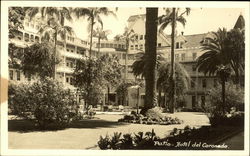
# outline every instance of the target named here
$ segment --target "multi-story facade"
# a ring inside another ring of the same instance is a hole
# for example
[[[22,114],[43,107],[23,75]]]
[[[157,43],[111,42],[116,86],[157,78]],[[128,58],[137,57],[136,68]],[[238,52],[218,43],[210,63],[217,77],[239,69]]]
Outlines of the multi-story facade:
[[[211,33],[209,33],[190,35],[185,35],[182,33],[175,38],[175,61],[181,63],[190,75],[191,79],[189,88],[185,95],[186,107],[189,108],[200,107],[206,104],[207,98],[206,94],[209,89],[217,85],[218,80],[219,79],[213,76],[206,76],[202,73],[196,70],[196,59],[204,53],[201,49],[202,43],[208,42],[207,37],[211,36]],[[72,74],[77,60],[88,56],[89,48],[89,42],[72,36],[67,36],[65,42],[60,37],[58,38],[57,47],[62,60],[60,64],[56,68],[56,79],[57,79],[64,83],[65,87],[73,90],[76,88],[72,86],[73,80]],[[136,42],[130,42],[128,49],[128,61],[127,59],[128,70],[127,79],[130,80],[136,79],[132,73],[132,65],[136,59],[136,54],[139,52],[145,51],[145,15],[135,15],[128,18],[128,28],[134,30],[136,35],[137,33]],[[40,22],[24,19],[24,29],[17,32],[16,37],[9,41],[13,43],[18,47],[23,48],[36,42],[41,42],[41,36],[37,33],[40,27]],[[121,65],[125,66],[126,47],[124,42],[109,40],[103,40],[99,43],[94,39],[92,53],[94,56],[107,53],[115,55],[119,58]],[[161,52],[166,59],[170,62],[170,47],[171,43],[170,36],[165,35],[163,32],[158,32],[157,37],[157,52]],[[144,88],[139,88],[139,100],[138,97],[138,90],[134,88],[129,88],[127,106],[136,107],[139,103],[139,106],[143,106],[145,93]],[[29,75],[25,75],[19,70],[11,68],[9,70],[9,79],[12,81],[22,82],[23,81],[32,81],[33,78]],[[109,98],[111,102],[118,105],[117,96],[116,98],[115,87],[110,92]],[[123,70],[123,75],[125,71]]]

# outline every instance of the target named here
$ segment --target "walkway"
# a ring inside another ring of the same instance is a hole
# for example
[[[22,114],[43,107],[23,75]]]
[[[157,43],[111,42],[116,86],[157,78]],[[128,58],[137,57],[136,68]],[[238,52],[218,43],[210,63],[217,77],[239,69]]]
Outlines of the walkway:
[[[100,119],[86,120],[78,122],[71,127],[63,130],[53,131],[38,131],[34,129],[27,129],[26,121],[12,120],[9,121],[9,148],[14,149],[98,149],[97,145],[100,135],[104,136],[108,134],[113,134],[114,132],[131,133],[136,133],[140,131],[145,132],[150,131],[154,129],[156,134],[161,137],[168,135],[170,131],[174,128],[183,128],[187,125],[194,126],[208,125],[209,121],[205,114],[201,113],[191,112],[182,112],[176,113],[171,116],[184,120],[184,123],[179,125],[149,125],[135,124],[119,123],[116,121],[124,116],[122,115],[106,115],[100,114],[95,116]]]

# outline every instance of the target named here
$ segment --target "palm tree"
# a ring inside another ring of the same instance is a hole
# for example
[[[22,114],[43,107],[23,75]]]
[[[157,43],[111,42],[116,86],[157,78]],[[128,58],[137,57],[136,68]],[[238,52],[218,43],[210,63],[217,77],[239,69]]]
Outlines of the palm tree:
[[[181,23],[184,27],[186,23],[186,19],[183,16],[184,14],[189,15],[190,11],[190,8],[186,8],[184,12],[180,13],[180,9],[178,8],[173,8],[171,9],[166,9],[166,14],[159,17],[158,22],[159,20],[160,27],[159,31],[163,31],[170,23],[171,25],[172,30],[171,35],[171,71],[170,76],[171,74],[169,81],[170,79],[170,84],[172,84],[172,90],[175,90],[174,73],[174,55],[175,37],[175,31],[177,24],[177,22]],[[173,93],[172,97],[171,108],[170,112],[173,113],[174,113],[175,109],[174,111],[176,101],[174,97],[175,97],[175,92],[171,92]]]
[[[93,37],[97,37],[98,39],[98,55],[100,55],[100,41],[103,40],[108,40],[107,36],[109,35],[111,31],[109,30],[103,30],[103,28],[97,27],[96,30],[93,31]]]
[[[82,17],[88,17],[87,19],[89,23],[89,25],[88,29],[90,32],[90,48],[89,53],[90,51],[90,56],[91,58],[92,48],[92,44],[93,32],[93,28],[96,23],[99,23],[103,28],[103,23],[100,15],[106,15],[104,16],[114,15],[112,16],[116,17],[116,14],[112,11],[110,10],[106,7],[101,7],[99,8],[95,7],[91,7],[89,8],[77,8],[73,9],[73,13],[75,14],[78,19]]]
[[[146,68],[145,77],[145,103],[143,112],[140,113],[144,114],[148,109],[152,108],[157,105],[156,86],[156,58],[157,34],[157,24],[158,12],[158,8],[146,8],[146,25],[145,23],[146,31],[145,51],[146,62],[145,67]]]
[[[140,52],[136,54],[136,59],[137,57],[136,61],[132,64],[132,73],[136,76],[134,77],[138,77],[140,76],[141,78],[145,78],[145,74],[146,68],[145,66],[146,62],[146,56],[144,52]],[[166,60],[165,59],[162,55],[164,54],[162,53],[157,53],[157,57],[156,62],[157,70],[158,70],[161,64],[162,63]]]
[[[162,62],[158,70],[158,77],[157,84],[160,89],[164,89],[163,90],[166,96],[164,97],[168,97],[168,102],[171,102],[173,97],[172,96],[174,90],[171,89],[171,84],[169,80],[171,77],[171,67],[172,67],[170,62],[165,62]],[[176,96],[181,97],[179,96],[183,96],[186,90],[188,89],[190,80],[191,80],[189,75],[185,68],[180,64],[177,62],[175,62],[174,67],[175,67],[174,72],[175,70],[175,88]],[[165,107],[166,105],[167,99],[166,101],[165,99]]]
[[[116,35],[114,38],[114,40],[119,41],[124,41],[125,43],[125,51],[126,49],[125,58],[125,73],[124,80],[126,83],[127,78],[128,64],[127,66],[128,57],[129,45],[132,41],[132,43],[137,41],[136,37],[137,35],[134,31],[133,29],[129,29],[128,27],[125,27],[124,33],[121,35]]]
[[[40,13],[43,20],[45,19],[47,20],[47,24],[40,28],[39,32],[44,34],[47,39],[51,36],[50,33],[54,34],[53,37],[55,51],[55,57],[57,54],[57,44],[58,36],[59,34],[64,41],[66,40],[66,35],[67,33],[71,35],[73,34],[73,30],[71,27],[67,26],[65,26],[65,19],[69,20],[67,21],[72,21],[72,18],[70,13],[70,9],[66,7],[39,7],[41,8],[35,7],[27,7],[26,9],[26,13],[30,19],[33,19],[39,13]],[[53,72],[54,74],[54,78],[56,78],[56,64],[55,64]]]
[[[208,43],[204,43],[202,46],[202,50],[206,52],[205,53],[201,55],[198,59],[197,65],[198,71],[202,71],[205,75],[207,74],[212,75],[216,75],[220,78],[222,87],[222,108],[221,108],[224,113],[225,109],[225,82],[227,81],[227,77],[230,75],[230,71],[231,69],[229,65],[230,65],[230,59],[228,51],[227,38],[227,32],[225,28],[221,29],[220,28],[217,32],[213,32],[213,37],[207,37]]]
[[[232,68],[234,72],[235,78],[235,83],[240,85],[244,84],[244,83],[240,81],[241,77],[241,75],[244,75],[245,57],[245,40],[244,31],[243,31],[239,29],[231,29],[227,34],[227,43],[229,58],[231,61],[230,60],[230,65]]]
[[[171,64],[165,60],[165,59],[162,55],[162,53],[157,53],[157,57],[156,66],[158,75],[157,84],[158,93],[159,101],[159,107],[161,103],[161,93],[162,89],[165,93],[171,93],[171,91],[169,81],[171,68]],[[190,76],[182,65],[178,63],[175,63],[175,65],[176,85],[177,95],[183,95],[184,91],[188,88],[188,84],[190,80]],[[132,65],[132,71],[133,73],[136,77],[141,76],[141,78],[144,78],[145,77],[146,69],[145,67],[146,61],[145,53],[141,52],[137,54],[137,59]],[[167,96],[170,98],[167,98],[171,100],[171,97]]]

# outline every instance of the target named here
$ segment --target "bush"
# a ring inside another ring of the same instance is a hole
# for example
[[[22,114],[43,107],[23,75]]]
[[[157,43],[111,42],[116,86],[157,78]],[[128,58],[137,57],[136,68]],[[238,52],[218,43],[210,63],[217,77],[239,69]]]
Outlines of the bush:
[[[154,132],[154,130],[151,131],[153,132],[146,132],[144,136],[143,132],[138,132],[138,133],[133,135],[131,134],[127,134],[121,135],[123,134],[121,133],[115,132],[113,136],[111,136],[111,137],[107,135],[104,137],[100,136],[100,138],[97,144],[98,144],[99,148],[103,150],[110,149],[115,149],[113,150],[122,149],[147,149],[152,148],[153,144],[154,146],[154,141],[158,140],[159,139]],[[122,135],[122,137],[120,136]]]
[[[225,110],[226,112],[230,112],[232,107],[234,107],[238,110],[243,107],[244,109],[244,88],[240,88],[242,87],[236,85],[231,82],[227,82],[226,84],[225,91]],[[209,101],[209,107],[216,107],[218,111],[222,106],[221,89],[221,88],[219,85],[218,87],[211,89],[208,94],[210,96]]]
[[[157,124],[166,125],[175,124],[179,124],[183,123],[183,121],[178,119],[179,118],[173,118],[165,116],[161,113],[163,111],[158,107],[154,107],[156,108],[149,109],[146,113],[146,115],[138,114],[136,112],[132,111],[130,115],[125,115],[123,118],[118,120],[118,122],[127,122],[131,123],[146,124]]]
[[[10,84],[9,89],[9,107],[13,113],[21,117],[28,119],[34,119],[41,128],[50,128],[51,126],[62,127],[66,126],[69,123],[78,115],[78,110],[75,98],[69,91],[62,88],[62,84],[49,78],[45,78],[45,79],[37,81],[31,84]]]

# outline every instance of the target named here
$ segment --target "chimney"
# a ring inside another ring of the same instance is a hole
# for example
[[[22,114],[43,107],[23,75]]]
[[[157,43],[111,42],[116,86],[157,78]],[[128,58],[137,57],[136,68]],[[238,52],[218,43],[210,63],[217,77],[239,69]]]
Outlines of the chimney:
[[[182,31],[181,33],[183,37],[184,32]]]

